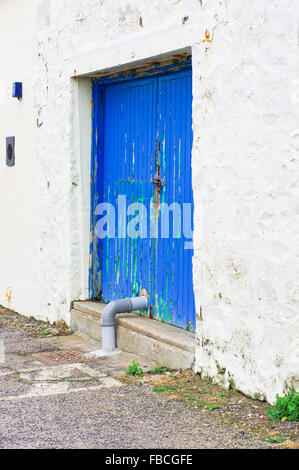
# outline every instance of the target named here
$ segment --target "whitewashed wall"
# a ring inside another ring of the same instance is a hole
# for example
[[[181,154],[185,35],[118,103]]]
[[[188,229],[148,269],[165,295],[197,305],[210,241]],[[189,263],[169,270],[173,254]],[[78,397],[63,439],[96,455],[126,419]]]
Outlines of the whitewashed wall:
[[[235,385],[245,393],[272,401],[275,395],[298,380],[299,347],[298,328],[298,288],[296,283],[298,215],[295,184],[298,179],[295,162],[299,147],[298,108],[298,7],[292,0],[156,0],[37,0],[38,79],[36,86],[37,108],[39,244],[39,283],[38,312],[43,318],[69,320],[70,301],[77,298],[88,298],[90,119],[90,82],[88,78],[72,78],[122,65],[128,67],[136,62],[189,47],[193,57],[193,118],[194,146],[192,159],[195,220],[194,288],[196,297],[197,321],[196,370],[226,385]],[[210,42],[206,40],[205,30],[210,32]]]
[[[38,315],[37,271],[38,267],[38,254],[36,152],[36,116],[34,100],[35,88],[35,67],[37,50],[35,36],[35,16],[36,12],[34,0],[21,1],[17,0],[0,0],[0,7],[0,305],[6,306],[26,315]],[[16,165],[10,168],[6,166],[6,136],[15,136]],[[12,97],[12,83],[18,81],[23,82],[23,101]]]

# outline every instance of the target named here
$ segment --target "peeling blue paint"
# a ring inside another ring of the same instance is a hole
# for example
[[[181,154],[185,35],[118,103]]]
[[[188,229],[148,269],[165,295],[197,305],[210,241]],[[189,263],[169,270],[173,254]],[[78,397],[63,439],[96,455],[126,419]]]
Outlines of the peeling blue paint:
[[[92,151],[91,230],[92,238],[90,248],[91,265],[90,270],[90,298],[102,298],[106,302],[125,296],[138,295],[143,287],[149,292],[150,313],[153,318],[185,328],[193,330],[195,325],[195,311],[192,275],[192,250],[184,250],[184,238],[178,238],[177,226],[175,234],[170,221],[170,239],[152,238],[149,233],[147,238],[107,238],[102,241],[95,239],[94,232],[96,223],[95,216],[95,208],[98,203],[103,201],[112,203],[117,208],[117,195],[126,194],[128,204],[140,201],[147,207],[147,224],[148,230],[151,222],[150,209],[150,202],[156,200],[157,231],[160,235],[159,204],[177,202],[181,205],[186,202],[193,204],[191,169],[192,129],[192,86],[190,62],[181,65],[182,70],[169,73],[169,66],[162,70],[144,74],[143,78],[132,80],[133,75],[108,77],[93,82],[93,128]],[[161,179],[165,179],[166,185],[157,190],[152,181],[157,177],[157,167]],[[159,141],[162,143],[157,151]]]

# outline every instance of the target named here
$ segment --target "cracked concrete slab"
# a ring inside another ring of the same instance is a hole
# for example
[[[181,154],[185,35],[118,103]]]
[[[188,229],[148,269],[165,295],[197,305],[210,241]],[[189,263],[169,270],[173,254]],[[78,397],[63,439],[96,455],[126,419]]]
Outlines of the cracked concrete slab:
[[[121,382],[112,378],[101,372],[93,369],[85,364],[73,363],[54,366],[45,366],[40,369],[29,369],[13,373],[4,373],[0,379],[0,400],[13,400],[43,396],[49,396],[87,390],[96,390],[105,387],[122,387]],[[12,379],[13,383],[13,391],[10,387],[10,394],[5,393],[5,383],[9,383]]]
[[[12,330],[0,329],[0,338],[3,344],[4,359],[0,364],[0,401],[17,401],[38,397],[49,397],[54,395],[67,394],[76,392],[95,391],[104,388],[121,387],[122,383],[113,377],[124,374],[127,367],[134,359],[140,362],[145,370],[150,368],[152,364],[135,355],[123,352],[116,358],[114,356],[90,357],[91,352],[100,348],[100,343],[82,335],[61,336],[45,338],[33,338],[24,332],[17,329]]]

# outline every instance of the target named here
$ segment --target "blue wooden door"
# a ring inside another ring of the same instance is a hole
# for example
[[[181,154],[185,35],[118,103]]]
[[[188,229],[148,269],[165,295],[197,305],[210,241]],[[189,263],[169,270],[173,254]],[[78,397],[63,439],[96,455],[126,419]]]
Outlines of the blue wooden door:
[[[96,272],[101,298],[106,302],[119,298],[138,295],[143,287],[149,292],[149,308],[146,315],[159,320],[192,330],[196,327],[192,275],[192,228],[193,206],[191,172],[192,126],[191,108],[192,98],[191,70],[173,73],[101,86],[95,83],[94,98],[99,100],[100,92],[102,111],[94,115],[94,132],[96,136],[96,145],[100,142],[101,151],[96,150],[98,161],[96,175],[98,180],[96,194],[92,197],[109,204],[106,213],[113,212],[115,222],[111,222],[113,218],[107,218],[110,228],[106,237],[100,240],[97,247],[91,247],[98,252]]]
[[[150,202],[152,195],[152,159],[155,149],[155,142],[152,137],[155,133],[156,120],[153,105],[156,99],[156,80],[148,79],[110,85],[105,88],[104,131],[104,199],[115,208],[115,238],[107,237],[102,241],[103,262],[102,269],[102,298],[106,302],[127,296],[137,296],[143,287],[150,293],[154,292],[152,277],[154,260],[151,254],[152,240],[148,237],[134,237],[127,233],[127,221],[122,217],[120,204],[125,205],[125,210],[132,209],[132,203],[136,204],[136,209],[141,204],[147,209],[141,214],[143,227],[147,229],[148,225],[148,215],[150,211]],[[130,213],[129,219],[134,218],[134,213]]]

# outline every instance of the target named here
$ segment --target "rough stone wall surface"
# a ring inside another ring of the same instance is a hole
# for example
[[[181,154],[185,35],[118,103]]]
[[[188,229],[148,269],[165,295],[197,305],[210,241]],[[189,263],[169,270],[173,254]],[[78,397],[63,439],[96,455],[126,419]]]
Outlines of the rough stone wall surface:
[[[298,286],[296,282],[297,255],[298,211],[295,194],[298,177],[296,167],[299,145],[298,112],[299,107],[298,74],[298,7],[293,0],[154,0],[37,0],[38,79],[36,84],[38,123],[39,206],[40,232],[39,286],[41,315],[50,319],[63,318],[69,321],[69,306],[73,299],[86,298],[86,264],[81,261],[87,258],[84,242],[88,237],[87,217],[82,217],[82,208],[87,211],[89,194],[82,177],[82,160],[87,169],[90,156],[86,150],[76,151],[84,138],[77,126],[84,119],[78,110],[78,97],[81,81],[80,76],[149,58],[187,47],[191,47],[193,62],[193,120],[194,142],[192,161],[195,210],[194,219],[194,239],[195,247],[193,263],[197,318],[195,370],[227,385],[235,385],[245,393],[272,401],[276,393],[280,393],[298,380]]]

